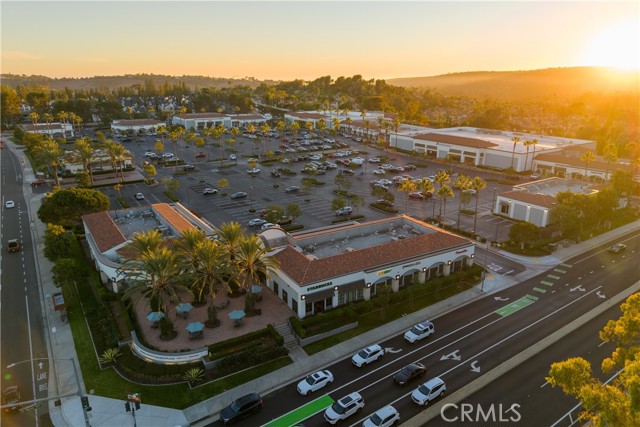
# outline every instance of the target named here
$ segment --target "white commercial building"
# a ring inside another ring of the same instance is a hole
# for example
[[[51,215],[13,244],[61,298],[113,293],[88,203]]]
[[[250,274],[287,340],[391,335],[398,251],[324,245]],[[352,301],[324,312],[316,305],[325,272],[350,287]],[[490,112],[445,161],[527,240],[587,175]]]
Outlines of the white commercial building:
[[[149,119],[129,119],[125,120],[117,120],[112,122],[111,128],[114,133],[121,134],[129,133],[142,134],[155,134],[160,126],[165,126],[165,123],[157,120]]]

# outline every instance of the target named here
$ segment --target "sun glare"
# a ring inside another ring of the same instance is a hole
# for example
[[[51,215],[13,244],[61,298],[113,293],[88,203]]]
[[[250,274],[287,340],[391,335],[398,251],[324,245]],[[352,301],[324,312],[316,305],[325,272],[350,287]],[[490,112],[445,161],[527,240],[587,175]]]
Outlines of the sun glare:
[[[583,52],[581,65],[614,67],[628,70],[635,69],[640,69],[638,46],[638,42],[640,34],[637,21],[626,21],[604,28],[593,37],[587,44]]]

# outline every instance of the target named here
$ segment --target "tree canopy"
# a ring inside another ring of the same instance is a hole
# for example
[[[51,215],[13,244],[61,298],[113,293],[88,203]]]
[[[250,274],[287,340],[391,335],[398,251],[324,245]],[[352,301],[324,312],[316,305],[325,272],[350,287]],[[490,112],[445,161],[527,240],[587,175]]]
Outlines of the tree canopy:
[[[109,198],[99,191],[83,188],[70,188],[56,191],[46,197],[38,211],[38,217],[42,222],[55,224],[67,227],[80,223],[82,215],[109,210]]]

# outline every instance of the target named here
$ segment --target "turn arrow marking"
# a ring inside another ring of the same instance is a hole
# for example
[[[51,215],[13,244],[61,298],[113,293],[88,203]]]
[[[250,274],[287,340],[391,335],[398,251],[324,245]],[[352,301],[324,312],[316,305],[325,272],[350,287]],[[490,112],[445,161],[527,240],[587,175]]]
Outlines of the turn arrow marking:
[[[43,369],[43,364],[44,363],[40,362],[38,364],[39,369]]]
[[[570,292],[580,291],[581,292],[585,292],[585,289],[580,285],[577,286],[573,288],[570,288]]]
[[[455,351],[446,355],[444,355],[440,358],[441,362],[443,360],[448,360],[452,359],[458,361],[462,360],[461,359],[461,357],[459,353],[459,350],[455,350]]]
[[[508,298],[499,297],[495,297],[493,298],[497,301],[507,301],[510,299]]]
[[[478,365],[478,361],[476,360],[471,363],[471,371],[478,373],[480,373],[480,366]]]
[[[599,291],[597,291],[596,294],[599,298],[605,299],[607,297]]]
[[[397,350],[393,348],[385,348],[385,353],[398,353],[402,351],[402,349],[397,349]]]

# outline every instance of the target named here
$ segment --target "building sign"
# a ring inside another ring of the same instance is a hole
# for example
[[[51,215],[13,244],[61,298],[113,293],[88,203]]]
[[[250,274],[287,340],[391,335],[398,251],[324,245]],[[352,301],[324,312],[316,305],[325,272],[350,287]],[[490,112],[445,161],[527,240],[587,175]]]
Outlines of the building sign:
[[[403,269],[414,266],[420,264],[420,261],[418,261],[408,264],[402,266]]]
[[[334,285],[332,281],[330,281],[317,285],[316,285],[306,288],[307,291],[310,291],[319,289]]]
[[[467,249],[461,249],[463,250],[459,250],[454,253],[459,254],[467,252]]]
[[[387,269],[385,270],[379,271],[375,274],[378,276],[382,276],[391,272],[393,270],[391,269]]]

